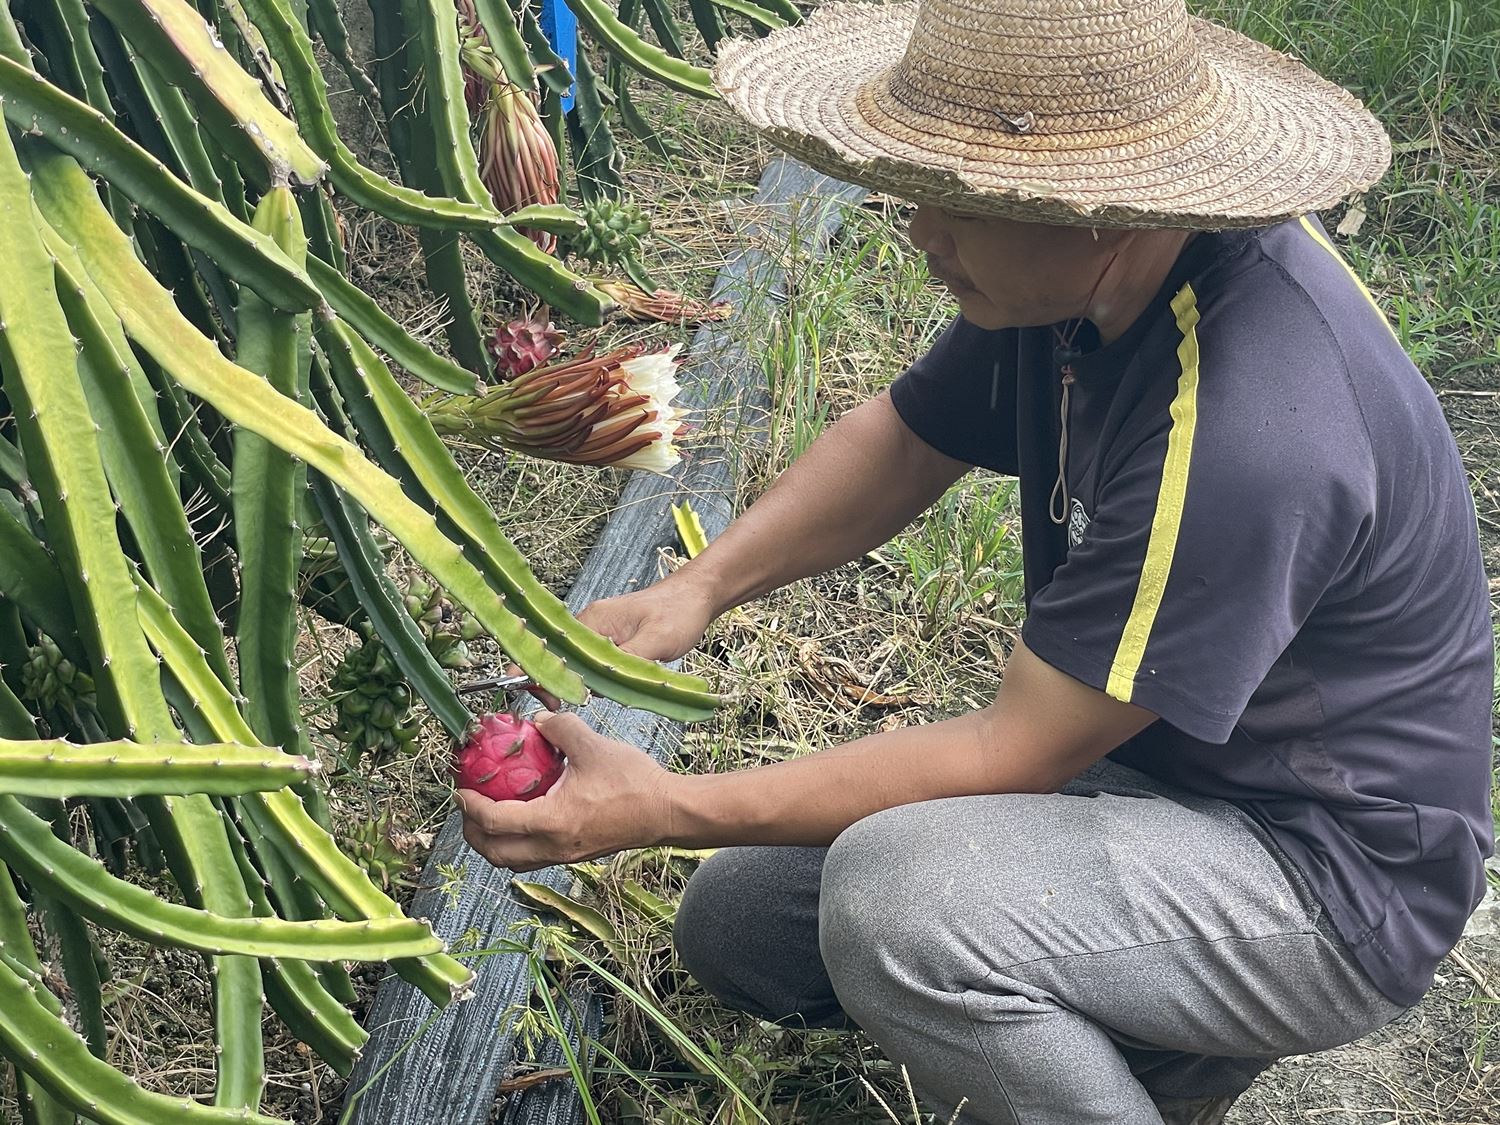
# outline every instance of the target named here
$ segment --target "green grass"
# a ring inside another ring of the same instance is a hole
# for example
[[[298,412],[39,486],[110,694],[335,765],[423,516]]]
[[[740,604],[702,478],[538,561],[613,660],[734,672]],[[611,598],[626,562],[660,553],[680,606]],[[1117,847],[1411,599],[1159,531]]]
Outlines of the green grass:
[[[924,260],[904,236],[904,215],[885,208],[848,207],[834,253],[795,260],[789,269],[788,294],[766,331],[762,363],[773,403],[767,426],[769,447],[759,469],[765,483],[804,451],[839,413],[879,390],[933,343],[954,312],[943,291],[928,279]],[[886,547],[870,554],[913,594],[922,640],[930,640],[974,611],[997,612],[1011,622],[1020,605],[1018,498],[1014,482],[979,473],[961,482]]]
[[[1361,97],[1391,133],[1395,155],[1391,171],[1362,200],[1368,216],[1358,233],[1339,241],[1357,269],[1366,277],[1395,322],[1406,350],[1430,377],[1446,378],[1468,371],[1492,375],[1500,357],[1500,195],[1500,6],[1485,0],[1345,0],[1329,4],[1305,0],[1272,0],[1254,4],[1215,2],[1193,4],[1194,9],[1294,55]]]
[[[1382,119],[1393,122],[1409,116],[1463,115],[1473,108],[1475,97],[1492,96],[1500,79],[1500,18],[1485,0],[1467,3],[1449,0],[1262,0],[1254,4],[1211,0],[1189,4],[1195,11],[1301,59],[1324,76],[1351,89]]]
[[[967,613],[982,611],[986,617],[1009,623],[1018,620],[1022,606],[1023,574],[1020,553],[1017,481],[974,474],[955,485],[914,525],[873,556],[899,559],[920,606],[920,635],[932,641],[948,628],[960,624]]]
[[[787,261],[786,297],[766,329],[768,343],[760,356],[774,405],[768,423],[770,446],[767,467],[779,468],[799,456],[838,412],[889,379],[934,341],[952,314],[937,289],[927,282],[924,258],[905,239],[901,217],[887,211],[847,207],[835,252],[819,256],[799,255]]]

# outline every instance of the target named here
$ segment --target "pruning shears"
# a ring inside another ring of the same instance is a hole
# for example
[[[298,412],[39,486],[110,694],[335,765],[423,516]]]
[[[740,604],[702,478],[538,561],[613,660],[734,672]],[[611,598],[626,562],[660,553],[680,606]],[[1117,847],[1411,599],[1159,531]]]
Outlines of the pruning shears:
[[[529,676],[524,673],[517,673],[498,677],[487,678],[459,685],[456,689],[459,694],[465,694],[483,691],[499,691],[507,693],[524,692],[529,694],[549,710],[557,710],[559,702],[543,689]]]
[[[458,686],[456,690],[461,694],[490,690],[509,691],[520,690],[529,691],[538,686],[532,678],[523,673],[499,677],[495,677],[469,682]]]

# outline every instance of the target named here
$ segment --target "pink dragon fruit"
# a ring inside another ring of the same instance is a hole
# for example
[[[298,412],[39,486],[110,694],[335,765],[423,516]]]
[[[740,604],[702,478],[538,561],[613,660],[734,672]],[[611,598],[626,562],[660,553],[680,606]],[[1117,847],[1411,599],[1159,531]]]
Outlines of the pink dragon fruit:
[[[518,718],[507,712],[483,716],[478,730],[456,756],[457,788],[476,791],[492,800],[530,800],[545,794],[562,774],[564,759],[530,720]]]
[[[516,318],[496,328],[491,339],[490,350],[494,359],[497,377],[503,382],[513,379],[547,363],[558,351],[565,337],[549,320],[539,316]]]

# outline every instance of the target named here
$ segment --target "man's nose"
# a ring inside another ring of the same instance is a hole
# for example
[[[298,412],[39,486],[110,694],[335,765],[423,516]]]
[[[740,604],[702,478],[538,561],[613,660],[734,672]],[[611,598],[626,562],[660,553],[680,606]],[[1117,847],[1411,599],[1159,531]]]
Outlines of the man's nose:
[[[939,259],[950,256],[953,248],[953,242],[940,211],[930,206],[922,205],[917,208],[908,225],[908,235],[915,248]]]

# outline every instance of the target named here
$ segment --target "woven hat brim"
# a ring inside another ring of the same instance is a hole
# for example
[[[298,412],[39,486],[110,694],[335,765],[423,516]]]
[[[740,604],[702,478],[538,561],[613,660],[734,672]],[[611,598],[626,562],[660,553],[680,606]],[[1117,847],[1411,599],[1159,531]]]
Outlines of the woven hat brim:
[[[826,174],[960,214],[997,216],[1067,225],[1204,229],[1263,226],[1333,205],[1377,182],[1390,162],[1390,141],[1378,121],[1348,92],[1316,75],[1302,64],[1247,37],[1203,20],[1191,20],[1205,64],[1205,91],[1187,114],[1144,126],[1073,133],[1014,133],[997,118],[994,128],[977,128],[950,115],[895,102],[889,76],[901,59],[917,13],[915,4],[884,5],[832,4],[818,10],[806,23],[754,40],[725,43],[713,73],[724,98],[768,139]]]

